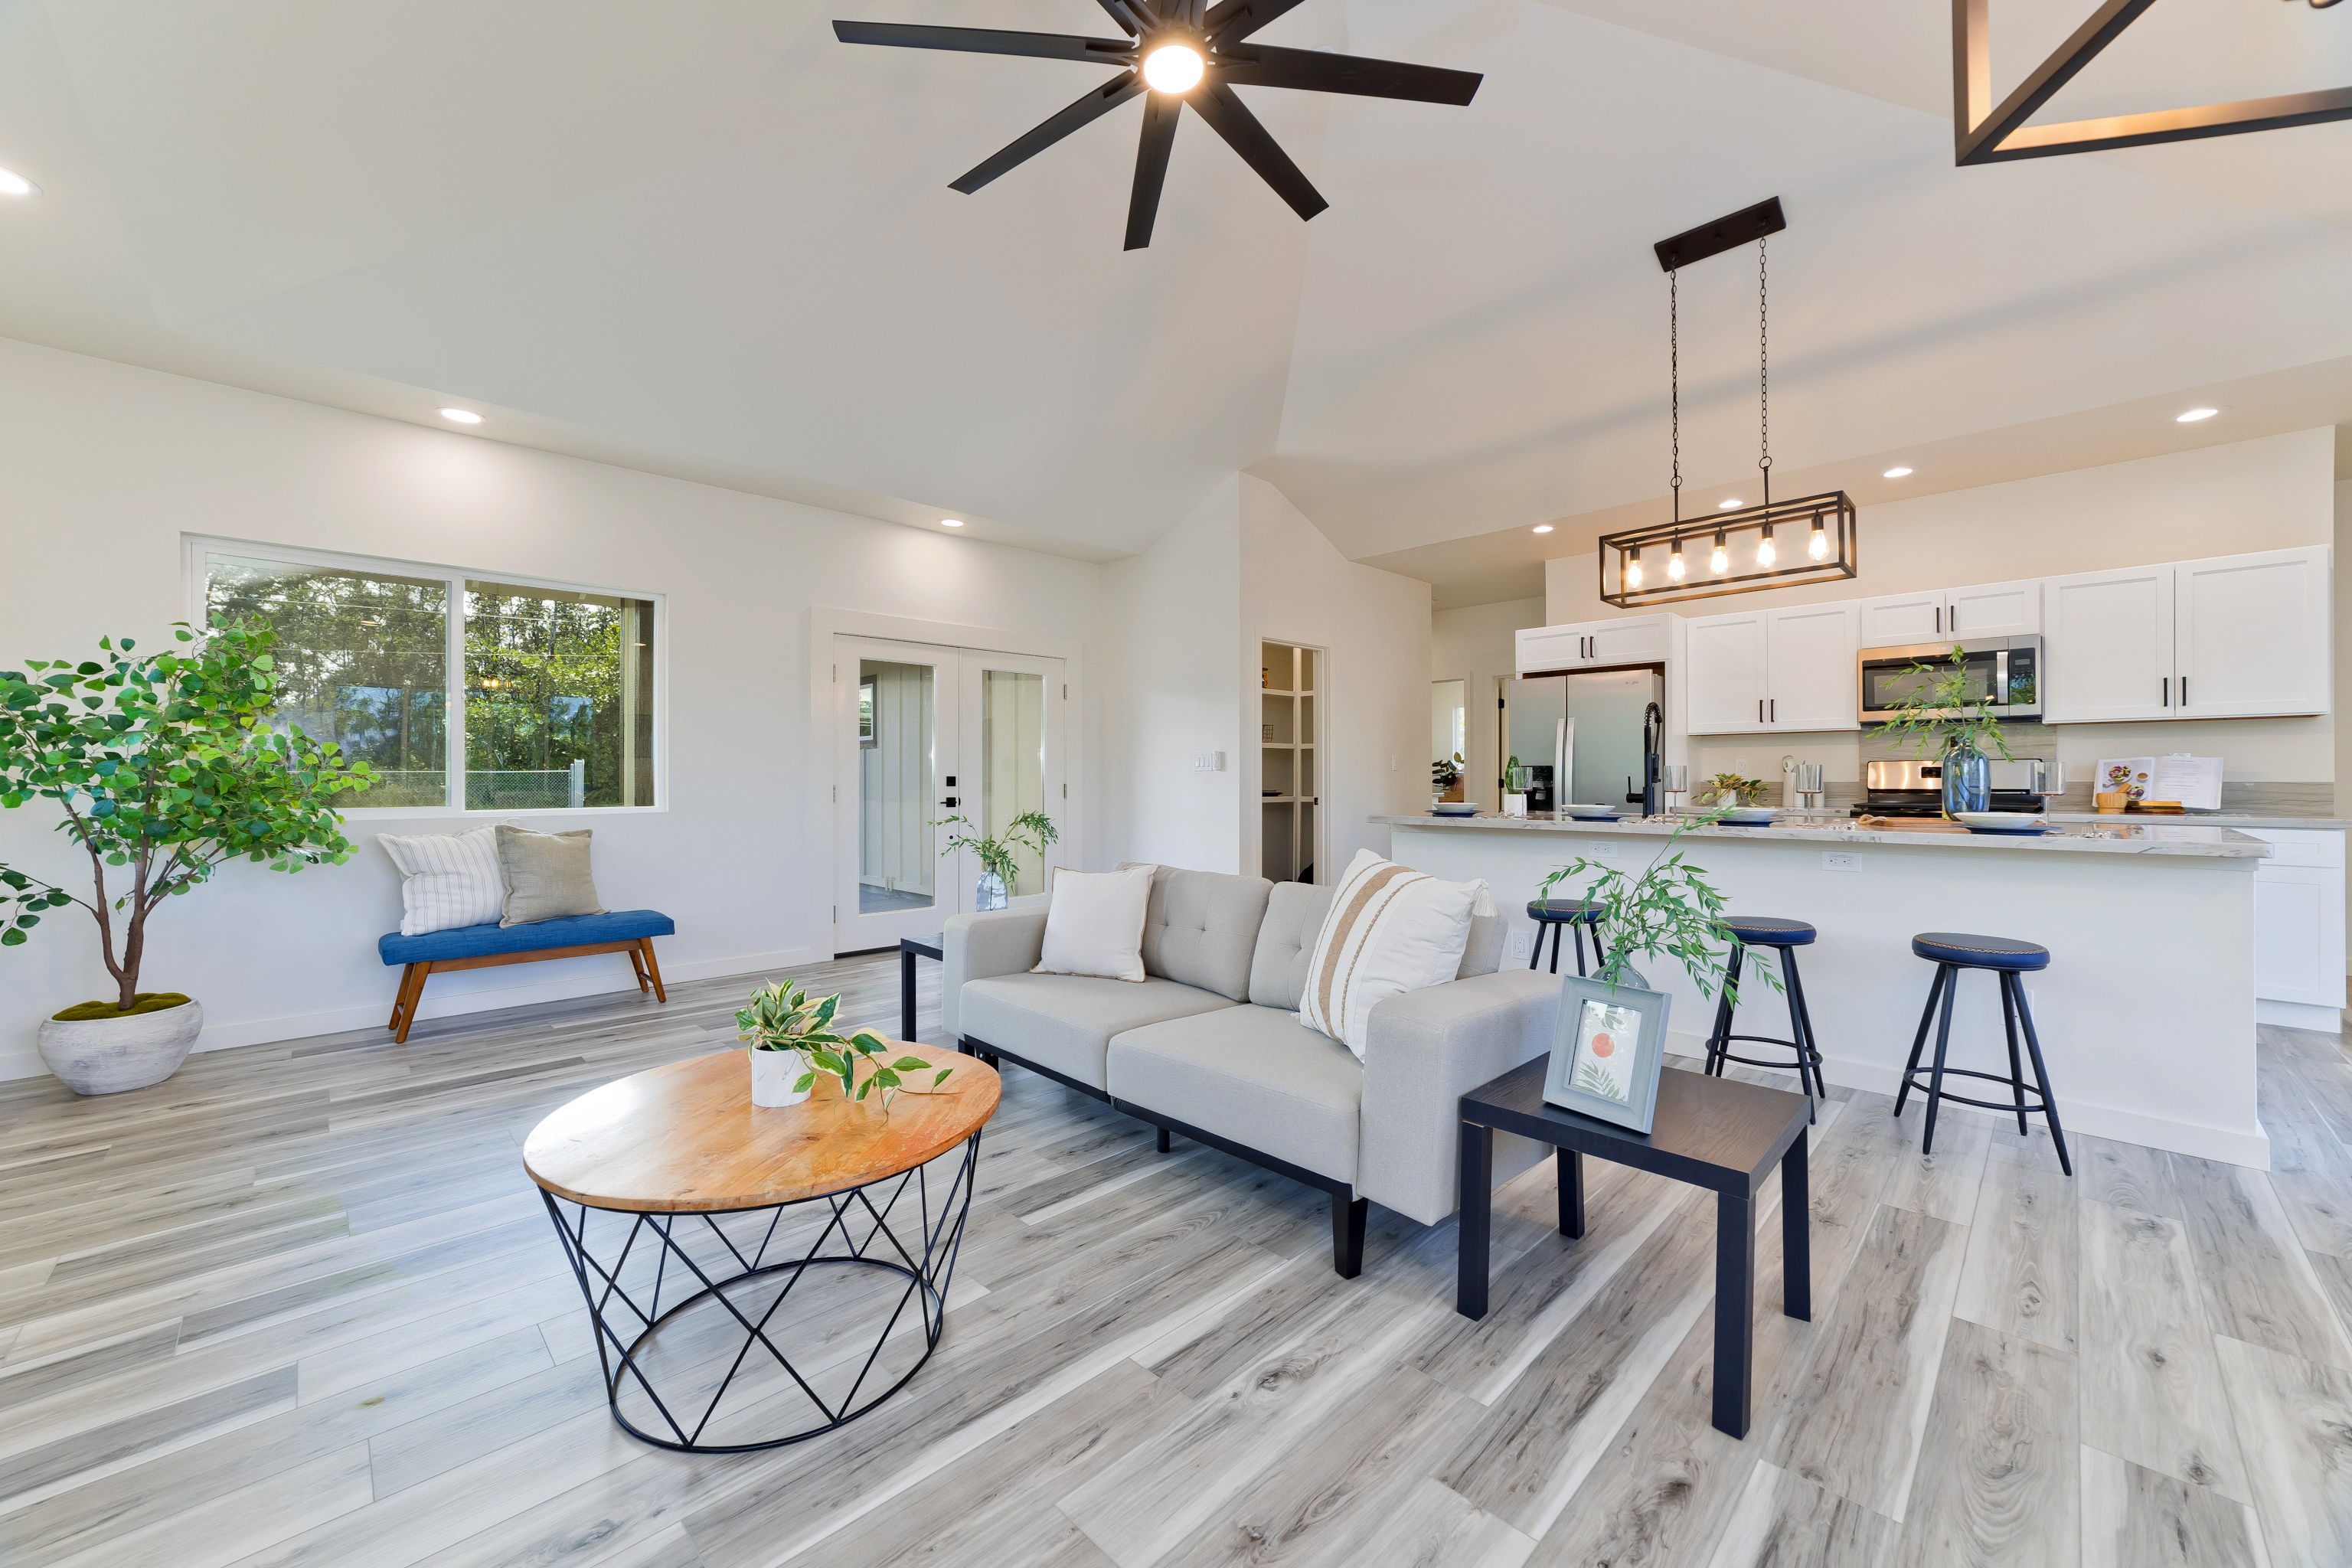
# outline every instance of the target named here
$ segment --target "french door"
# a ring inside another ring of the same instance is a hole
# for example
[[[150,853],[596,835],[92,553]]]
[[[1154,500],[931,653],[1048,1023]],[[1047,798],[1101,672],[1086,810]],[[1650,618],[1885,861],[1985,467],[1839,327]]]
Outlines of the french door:
[[[954,837],[1003,838],[1017,816],[1036,810],[1061,826],[1067,816],[1066,763],[1066,688],[1062,659],[845,636],[835,637],[835,952],[846,952],[894,946],[902,936],[935,934],[950,915],[972,911],[982,867],[974,853],[946,847]],[[1010,894],[1015,906],[1043,900],[1061,853],[1057,845],[1042,855],[1018,851]]]

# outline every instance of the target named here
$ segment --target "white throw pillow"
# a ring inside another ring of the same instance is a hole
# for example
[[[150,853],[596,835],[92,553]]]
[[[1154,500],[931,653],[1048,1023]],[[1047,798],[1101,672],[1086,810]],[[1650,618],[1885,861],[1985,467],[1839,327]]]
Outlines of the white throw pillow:
[[[377,840],[402,875],[404,912],[399,933],[415,935],[481,924],[497,924],[501,919],[506,889],[497,858],[494,826],[455,835],[399,837],[378,834]]]
[[[1310,959],[1301,1009],[1301,1022],[1346,1045],[1360,1059],[1364,1057],[1373,1006],[1390,996],[1453,981],[1460,969],[1474,913],[1495,913],[1486,881],[1446,882],[1387,860],[1360,849],[1338,887]]]
[[[1055,869],[1041,959],[1033,973],[1097,976],[1139,983],[1146,978],[1139,946],[1156,866],[1146,864],[1104,873],[1080,873],[1058,867]]]

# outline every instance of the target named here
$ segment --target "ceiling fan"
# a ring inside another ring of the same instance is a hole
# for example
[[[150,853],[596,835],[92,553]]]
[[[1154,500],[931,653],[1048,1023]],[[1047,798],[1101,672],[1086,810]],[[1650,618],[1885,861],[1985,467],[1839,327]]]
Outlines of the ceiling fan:
[[[1180,113],[1188,103],[1306,220],[1328,205],[1233,89],[1235,85],[1275,87],[1467,106],[1483,79],[1476,73],[1248,43],[1250,36],[1303,2],[1291,0],[1097,0],[1128,36],[1123,39],[948,26],[835,21],[835,35],[843,42],[1034,57],[1121,68],[1120,72],[950,183],[953,190],[971,193],[1131,98],[1148,93],[1125,241],[1127,250],[1149,246]]]

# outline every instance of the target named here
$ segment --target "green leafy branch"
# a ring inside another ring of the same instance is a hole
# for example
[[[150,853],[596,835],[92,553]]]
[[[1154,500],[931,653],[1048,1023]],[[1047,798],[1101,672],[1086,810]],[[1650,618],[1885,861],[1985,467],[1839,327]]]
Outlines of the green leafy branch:
[[[1738,987],[1728,979],[1727,960],[1732,937],[1722,919],[1726,901],[1702,868],[1689,864],[1675,844],[1689,827],[1719,825],[1729,804],[1681,822],[1638,877],[1582,857],[1550,872],[1538,888],[1538,898],[1549,899],[1554,887],[1584,875],[1592,877],[1580,896],[1602,907],[1598,927],[1609,951],[1600,973],[1614,991],[1636,955],[1652,962],[1663,954],[1680,963],[1704,998],[1719,987],[1737,1003]],[[1769,966],[1758,962],[1753,968],[1771,991],[1782,989],[1780,978]]]
[[[794,1081],[795,1094],[811,1089],[819,1072],[840,1079],[845,1097],[862,1100],[879,1089],[886,1115],[898,1092],[934,1093],[955,1068],[936,1068],[927,1059],[908,1054],[885,1064],[877,1059],[890,1050],[891,1043],[871,1029],[843,1035],[833,1027],[841,999],[837,994],[814,1000],[798,984],[775,983],[752,993],[745,1007],[736,1013],[740,1038],[751,1041],[750,1049],[797,1053],[811,1067]],[[929,1088],[909,1089],[903,1074],[933,1073]],[[861,1084],[855,1076],[861,1061],[873,1069]]]
[[[1008,896],[1017,890],[1017,854],[1024,849],[1042,859],[1047,847],[1058,843],[1058,829],[1043,811],[1031,810],[1013,817],[1001,838],[977,835],[981,826],[961,813],[927,824],[936,827],[959,826],[973,831],[949,836],[945,847],[950,851],[971,849],[986,871],[994,874],[1003,881]]]
[[[1948,658],[1934,665],[1914,662],[1906,673],[1920,679],[1890,709],[1895,716],[1883,726],[1887,735],[1908,737],[1915,754],[1920,756],[1951,751],[1985,752],[1988,743],[2005,760],[2014,760],[2006,742],[2000,721],[1985,694],[1970,692],[1963,647],[1956,644]]]

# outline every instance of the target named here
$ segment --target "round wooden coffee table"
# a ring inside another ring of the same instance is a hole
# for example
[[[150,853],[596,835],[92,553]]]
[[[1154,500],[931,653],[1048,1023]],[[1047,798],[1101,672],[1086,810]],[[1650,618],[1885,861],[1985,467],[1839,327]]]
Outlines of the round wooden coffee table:
[[[1000,1078],[981,1060],[942,1048],[894,1042],[886,1061],[908,1053],[955,1070],[936,1093],[901,1092],[886,1114],[877,1090],[858,1101],[821,1074],[808,1101],[792,1108],[753,1107],[746,1053],[739,1049],[673,1063],[609,1083],[565,1104],[534,1128],[523,1151],[592,1316],[613,1418],[645,1442],[685,1452],[736,1452],[782,1446],[832,1430],[882,1404],[927,1361],[944,1327],[945,1298],[969,1209],[982,1129],[999,1103]],[[943,1183],[929,1166],[961,1147]]]

